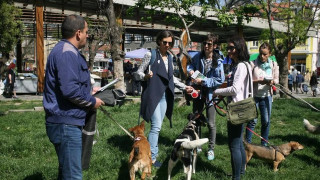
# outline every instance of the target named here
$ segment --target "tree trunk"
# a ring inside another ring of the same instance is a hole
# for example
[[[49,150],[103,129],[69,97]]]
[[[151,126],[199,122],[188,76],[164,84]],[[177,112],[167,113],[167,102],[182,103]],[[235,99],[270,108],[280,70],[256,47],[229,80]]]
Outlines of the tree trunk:
[[[111,54],[114,66],[114,77],[119,79],[120,80],[115,86],[115,88],[125,91],[123,67],[124,52],[119,48],[121,48],[122,38],[121,39],[122,29],[117,24],[113,0],[107,0],[105,5],[106,9],[106,15],[109,23],[110,29],[111,50]]]
[[[287,55],[286,55],[282,53],[278,53],[277,55],[276,53],[276,57],[279,67],[279,84],[286,88],[286,90],[285,89],[281,89],[284,90],[287,92],[289,91],[286,91],[288,88],[288,62]],[[285,93],[280,92],[280,97],[285,98],[287,97]]]
[[[89,60],[88,65],[91,72],[92,72],[93,68],[92,70],[94,62],[94,58],[96,54],[95,48],[91,47],[93,46],[93,42],[88,41],[90,42],[88,44],[89,56]]]

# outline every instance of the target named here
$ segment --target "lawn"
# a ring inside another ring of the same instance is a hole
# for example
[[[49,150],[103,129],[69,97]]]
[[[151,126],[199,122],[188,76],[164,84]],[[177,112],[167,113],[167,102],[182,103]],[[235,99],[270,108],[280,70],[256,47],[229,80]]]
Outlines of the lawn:
[[[44,111],[24,112],[6,112],[11,109],[30,109],[41,105],[41,101],[7,101],[0,103],[0,172],[0,179],[11,180],[30,180],[45,179],[50,180],[56,178],[58,164],[54,148],[47,138],[45,130]],[[263,180],[268,179],[303,179],[314,180],[319,179],[320,153],[320,136],[310,134],[304,130],[302,120],[306,117],[312,124],[319,124],[319,113],[294,100],[286,99],[274,99],[269,142],[276,145],[292,141],[297,141],[306,147],[289,155],[281,164],[278,172],[273,172],[272,165],[261,160],[254,159],[249,162],[246,173],[243,179]],[[83,180],[124,180],[129,179],[127,164],[130,150],[133,143],[129,137],[114,123],[100,111],[98,111],[97,122],[98,120],[99,137],[96,136],[97,143],[93,147],[90,169],[83,172]],[[207,145],[203,146],[203,152],[199,153],[196,172],[191,178],[197,180],[228,179],[231,172],[230,155],[227,144],[226,117],[217,116],[217,140],[215,150],[215,160],[209,162],[206,157]],[[167,179],[167,164],[174,140],[180,133],[187,122],[186,115],[192,111],[190,106],[183,107],[175,107],[173,117],[173,128],[169,128],[169,121],[165,119],[162,130],[160,134],[159,145],[160,150],[158,159],[164,163],[160,169],[152,169],[153,179]],[[138,118],[139,104],[128,103],[121,107],[105,107],[120,124],[127,129],[137,124]],[[172,180],[178,180],[184,179],[182,164],[178,163],[173,171]],[[320,108],[320,99],[305,99],[315,107]],[[208,136],[208,130],[204,126],[202,134],[203,138]],[[253,142],[258,144],[261,140],[254,135]],[[260,121],[255,131],[260,134]],[[146,123],[146,132],[150,130],[150,125]],[[141,176],[137,174],[137,179]]]

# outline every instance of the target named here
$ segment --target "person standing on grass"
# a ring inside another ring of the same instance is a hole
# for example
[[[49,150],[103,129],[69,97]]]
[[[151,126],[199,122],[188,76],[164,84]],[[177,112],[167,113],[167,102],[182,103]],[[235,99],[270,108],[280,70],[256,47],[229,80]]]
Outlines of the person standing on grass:
[[[251,67],[249,63],[249,55],[247,47],[245,40],[241,37],[235,36],[227,41],[227,49],[228,55],[232,60],[230,67],[230,71],[227,77],[227,88],[222,88],[216,89],[213,93],[214,96],[228,96],[228,102],[237,102],[245,99],[249,97],[249,88],[253,84],[248,80],[252,75],[252,71]],[[232,175],[232,179],[240,180],[240,174],[244,174],[245,170],[246,156],[242,138],[244,124],[234,125],[228,122],[227,126],[228,134],[228,144],[231,155]]]
[[[316,71],[315,70],[312,74],[311,78],[310,79],[310,84],[312,92],[313,97],[316,97],[317,95],[317,85],[318,83]]]
[[[197,54],[192,58],[192,62],[187,69],[188,73],[192,76],[196,70],[197,70],[205,76],[205,79],[196,78],[192,80],[196,87],[199,87],[195,89],[200,89],[200,94],[197,98],[193,99],[193,113],[200,113],[204,107],[204,105],[209,106],[206,110],[206,115],[208,119],[209,137],[209,148],[207,154],[208,160],[213,160],[215,156],[214,155],[214,148],[216,140],[216,125],[215,121],[216,113],[215,107],[213,106],[213,102],[209,103],[212,99],[212,92],[217,88],[224,82],[225,78],[223,66],[221,52],[217,49],[218,43],[218,37],[213,35],[209,34],[203,42],[202,47],[202,51]]]
[[[272,102],[273,102],[272,98],[273,92],[272,86],[279,83],[279,67],[277,62],[273,61],[269,58],[271,54],[271,47],[268,43],[264,42],[259,48],[259,55],[257,59],[253,61],[251,61],[251,65],[253,70],[253,93],[257,108],[260,110],[261,124],[261,136],[266,140],[268,140],[271,118]],[[254,130],[257,123],[257,118],[247,123],[247,128]],[[252,131],[246,129],[246,141],[251,144],[252,135]],[[261,139],[261,145],[267,146],[267,142]]]
[[[99,107],[104,104],[101,99],[93,97],[90,92],[91,88],[90,74],[85,57],[78,51],[85,46],[88,35],[88,26],[84,18],[78,15],[70,15],[65,18],[62,24],[61,30],[63,39],[57,43],[50,53],[47,60],[43,98],[43,105],[45,110],[46,130],[48,138],[54,146],[58,157],[59,164],[58,179],[69,179],[75,180],[82,179],[81,155],[82,153],[82,129],[85,123],[85,119],[87,114],[90,109]]]
[[[15,79],[16,76],[14,71],[15,65],[14,63],[10,63],[8,67],[7,67],[8,69],[6,79],[6,86],[9,87],[10,91],[9,89],[9,94],[6,96],[9,98],[17,98],[16,94]]]
[[[163,164],[156,160],[158,153],[158,140],[163,120],[166,115],[170,122],[170,128],[171,126],[171,118],[173,109],[174,101],[174,86],[176,86],[180,89],[190,92],[194,89],[190,86],[187,86],[179,81],[173,74],[173,60],[172,56],[168,51],[173,45],[174,38],[173,32],[165,30],[158,33],[156,41],[158,48],[147,53],[142,60],[142,63],[134,75],[135,80],[141,80],[146,82],[143,88],[141,99],[141,106],[140,113],[144,120],[151,123],[151,128],[148,136],[148,140],[150,144],[151,150],[152,162],[154,167],[158,168]]]

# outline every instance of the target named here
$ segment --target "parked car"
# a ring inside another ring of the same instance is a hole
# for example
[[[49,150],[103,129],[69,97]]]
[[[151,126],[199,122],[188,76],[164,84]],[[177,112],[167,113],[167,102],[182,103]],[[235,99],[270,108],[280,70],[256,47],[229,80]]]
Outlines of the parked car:
[[[103,72],[103,68],[99,66],[94,66],[92,70],[92,72]]]

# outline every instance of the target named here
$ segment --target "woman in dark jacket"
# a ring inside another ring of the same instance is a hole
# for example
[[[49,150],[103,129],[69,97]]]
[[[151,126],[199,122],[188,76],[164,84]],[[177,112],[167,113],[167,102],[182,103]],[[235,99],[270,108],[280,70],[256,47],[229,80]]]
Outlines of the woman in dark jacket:
[[[193,88],[184,84],[179,82],[177,78],[173,76],[173,60],[171,54],[167,52],[173,45],[174,41],[172,32],[168,31],[161,31],[157,36],[156,41],[158,48],[147,53],[144,57],[142,63],[137,71],[134,75],[135,79],[138,80],[146,81],[141,97],[141,108],[140,113],[144,120],[151,123],[151,128],[148,136],[148,140],[151,148],[152,162],[155,167],[160,167],[161,163],[155,160],[158,154],[158,139],[164,117],[166,115],[169,120],[171,126],[171,118],[173,109],[174,99],[174,85],[181,89],[185,89],[187,92],[191,92]]]

